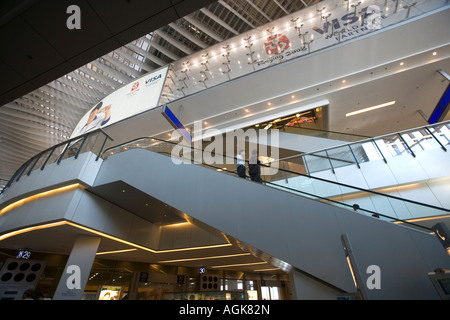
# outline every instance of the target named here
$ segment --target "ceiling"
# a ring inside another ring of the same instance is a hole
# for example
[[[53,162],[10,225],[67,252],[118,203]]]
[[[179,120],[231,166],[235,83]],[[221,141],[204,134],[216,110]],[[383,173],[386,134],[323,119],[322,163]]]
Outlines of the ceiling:
[[[20,165],[39,152],[68,139],[77,123],[89,108],[105,96],[121,86],[146,73],[231,37],[242,33],[301,9],[316,4],[320,0],[180,0],[148,1],[112,0],[78,1],[23,0],[19,1],[3,1],[0,10],[0,37],[3,46],[10,49],[0,51],[0,70],[3,76],[0,81],[0,176],[0,186],[4,184]],[[77,5],[80,9],[81,29],[70,29],[65,25],[74,12],[65,13],[69,5]]]

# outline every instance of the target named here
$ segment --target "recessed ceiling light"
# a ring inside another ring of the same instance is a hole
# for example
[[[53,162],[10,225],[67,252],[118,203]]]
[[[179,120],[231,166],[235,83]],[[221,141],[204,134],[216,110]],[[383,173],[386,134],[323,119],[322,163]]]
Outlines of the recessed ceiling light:
[[[396,101],[391,101],[386,103],[374,106],[363,109],[358,110],[353,112],[347,113],[346,116],[347,117],[362,113],[374,110],[392,105],[396,103]]]
[[[401,61],[400,66],[403,66],[404,64],[404,62],[402,62]]]
[[[433,52],[433,56],[437,55],[437,52]]]

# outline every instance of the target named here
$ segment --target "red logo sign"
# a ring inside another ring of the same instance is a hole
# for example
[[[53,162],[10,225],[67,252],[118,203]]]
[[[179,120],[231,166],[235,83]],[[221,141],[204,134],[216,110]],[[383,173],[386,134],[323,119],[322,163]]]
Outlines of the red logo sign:
[[[264,47],[267,54],[269,55],[282,53],[283,52],[290,47],[290,42],[286,35],[280,34],[276,34],[269,36],[264,42]]]
[[[136,91],[134,90],[138,89],[139,85],[139,82],[135,82],[132,87],[131,90],[132,91]]]

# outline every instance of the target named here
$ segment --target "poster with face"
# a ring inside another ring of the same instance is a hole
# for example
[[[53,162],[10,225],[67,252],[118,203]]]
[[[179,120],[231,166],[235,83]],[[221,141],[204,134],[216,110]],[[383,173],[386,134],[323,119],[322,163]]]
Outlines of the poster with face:
[[[159,101],[168,71],[168,65],[145,75],[118,89],[104,98],[90,109],[79,122],[72,133],[71,138],[76,137],[97,129],[102,128],[148,110],[152,109],[159,106]]]

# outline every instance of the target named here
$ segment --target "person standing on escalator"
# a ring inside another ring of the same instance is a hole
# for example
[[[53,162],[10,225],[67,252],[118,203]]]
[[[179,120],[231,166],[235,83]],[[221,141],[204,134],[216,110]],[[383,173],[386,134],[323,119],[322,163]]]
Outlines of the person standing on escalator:
[[[258,158],[257,151],[256,149],[252,151],[252,155],[249,160],[249,164],[248,169],[251,180],[255,182],[262,183],[263,181],[260,176],[261,172],[260,164],[260,160]]]
[[[246,178],[246,174],[245,157],[245,151],[241,149],[237,155],[236,156],[236,164],[238,176],[242,178]]]

